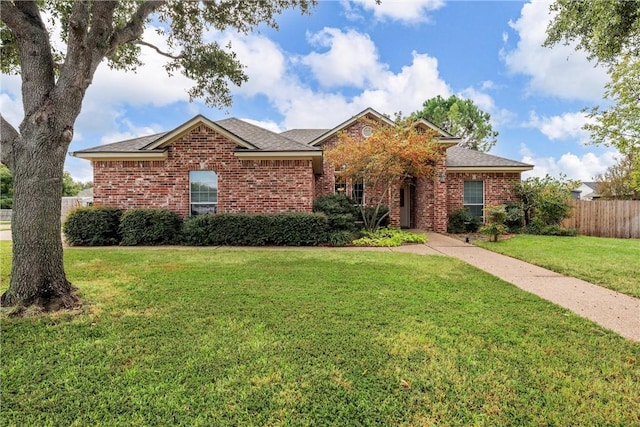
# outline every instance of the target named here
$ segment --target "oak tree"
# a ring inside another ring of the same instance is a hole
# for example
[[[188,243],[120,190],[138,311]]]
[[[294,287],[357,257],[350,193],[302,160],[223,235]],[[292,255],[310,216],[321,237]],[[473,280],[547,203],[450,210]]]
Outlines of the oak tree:
[[[401,183],[412,177],[434,176],[444,156],[444,150],[441,145],[437,144],[435,132],[416,126],[416,119],[397,119],[394,126],[380,123],[372,119],[362,118],[362,122],[372,128],[372,134],[362,140],[354,138],[347,132],[339,132],[337,146],[326,151],[325,157],[334,167],[338,178],[364,184],[364,197],[359,207],[362,214],[365,229],[372,231],[376,229],[388,214],[380,215],[381,208],[385,205]]]
[[[206,42],[207,30],[221,31],[232,29],[246,34],[261,24],[277,28],[276,16],[286,9],[296,7],[307,14],[316,0],[274,0],[257,2],[237,0],[197,1],[168,0],[164,1],[88,1],[52,0],[48,1],[2,1],[0,8],[0,71],[20,74],[24,117],[17,130],[0,115],[0,161],[12,171],[14,183],[12,234],[13,242],[13,257],[9,289],[0,297],[2,306],[21,306],[36,305],[48,310],[77,306],[78,299],[65,274],[60,227],[60,216],[64,160],[74,133],[74,124],[81,110],[83,100],[97,68],[106,62],[110,67],[131,71],[140,65],[140,49],[151,49],[166,58],[165,70],[170,73],[180,72],[194,81],[189,93],[191,98],[203,98],[208,105],[216,107],[226,106],[231,103],[229,84],[239,85],[248,79],[230,46],[222,46],[216,42]],[[152,23],[169,47],[163,50],[144,39],[144,29]],[[55,26],[60,30],[62,48],[58,49],[51,39]]]

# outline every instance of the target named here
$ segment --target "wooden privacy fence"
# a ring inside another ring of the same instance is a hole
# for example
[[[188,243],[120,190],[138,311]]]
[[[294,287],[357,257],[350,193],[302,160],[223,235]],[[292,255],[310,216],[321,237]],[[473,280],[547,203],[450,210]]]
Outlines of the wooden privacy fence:
[[[630,238],[640,238],[640,200],[624,200],[590,201],[572,200],[571,217],[562,222],[562,226],[569,228],[577,228],[580,234],[601,237]]]

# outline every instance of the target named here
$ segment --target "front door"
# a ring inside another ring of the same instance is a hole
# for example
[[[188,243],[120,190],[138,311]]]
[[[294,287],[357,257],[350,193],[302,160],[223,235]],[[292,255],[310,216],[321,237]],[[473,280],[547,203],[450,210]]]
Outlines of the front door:
[[[400,189],[400,199],[399,203],[400,205],[400,224],[401,228],[411,228],[411,198],[410,185],[404,184]]]

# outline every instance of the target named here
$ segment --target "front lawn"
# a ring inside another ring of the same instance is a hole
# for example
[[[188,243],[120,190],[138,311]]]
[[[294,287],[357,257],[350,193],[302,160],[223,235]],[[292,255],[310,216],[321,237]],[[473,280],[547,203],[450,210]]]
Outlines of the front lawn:
[[[493,243],[479,241],[475,243],[484,248],[526,261],[562,274],[575,277],[623,293],[640,298],[640,239],[618,239],[583,236],[575,237],[566,237],[519,235],[513,238]]]
[[[79,315],[61,314],[23,319],[2,318],[2,362],[1,379],[2,424],[11,426],[160,425],[211,426],[240,425],[413,425],[637,425],[640,421],[640,346],[453,258],[382,252],[317,249],[227,249],[170,247],[164,248],[66,249],[67,274],[89,304]],[[10,257],[7,241],[0,245],[2,288],[6,288]]]

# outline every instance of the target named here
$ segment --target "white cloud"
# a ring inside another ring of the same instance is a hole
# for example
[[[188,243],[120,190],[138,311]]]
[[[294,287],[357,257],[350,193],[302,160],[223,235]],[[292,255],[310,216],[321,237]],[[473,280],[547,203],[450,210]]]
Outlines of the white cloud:
[[[589,120],[587,116],[581,112],[569,113],[565,113],[559,116],[542,117],[538,116],[535,112],[531,112],[529,121],[524,126],[536,128],[551,140],[577,140],[583,145],[589,142],[589,133],[582,128]]]
[[[560,97],[566,99],[574,99],[594,101],[602,98],[604,86],[608,80],[606,70],[601,67],[594,67],[594,63],[588,61],[586,55],[583,51],[576,51],[573,46],[566,46],[560,43],[552,48],[541,47],[546,37],[546,28],[551,19],[548,1],[534,1],[524,5],[521,12],[521,17],[515,22],[508,23],[519,34],[519,40],[515,49],[510,51],[502,50],[502,57],[510,72],[524,74],[531,77],[528,89],[531,92]]]
[[[246,122],[247,122],[256,126],[258,126],[276,133],[279,133],[283,131],[280,127],[276,122],[270,120],[264,121],[256,120],[248,118],[242,118],[240,119]]]
[[[278,45],[271,40],[263,36],[256,35],[252,35],[241,37],[234,33],[227,33],[221,36],[223,44],[231,43],[231,48],[236,54],[238,60],[245,66],[244,71],[250,79],[239,87],[232,87],[233,92],[248,96],[253,96],[259,93],[264,93],[266,88],[276,88],[281,84],[282,80],[285,76],[287,64],[285,54]]]
[[[344,86],[362,87],[368,82],[372,80],[385,71],[387,67],[379,62],[376,46],[367,34],[363,34],[353,30],[342,31],[336,28],[325,28],[317,33],[308,35],[308,40],[311,45],[322,48],[330,47],[328,51],[323,53],[313,52],[301,58],[300,62],[310,67],[315,78],[325,87]]]
[[[102,64],[96,71],[92,84],[88,89],[85,101],[90,102],[98,102],[104,105],[115,105],[126,102],[127,104],[139,106],[143,105],[164,106],[180,101],[188,101],[187,90],[193,86],[193,81],[178,73],[170,76],[164,71],[163,67],[167,59],[148,47],[142,47],[141,60],[144,64],[135,73],[110,69],[106,64]],[[146,27],[143,39],[157,46],[161,49],[167,50],[165,38],[157,34],[154,27]]]
[[[17,129],[24,116],[22,101],[20,97],[8,92],[0,92],[0,114],[12,125]],[[3,76],[2,86],[5,88],[5,76]]]
[[[286,129],[298,127],[330,128],[368,107],[390,114],[399,111],[407,113],[417,110],[425,100],[437,95],[450,96],[451,90],[439,74],[437,60],[429,55],[413,52],[411,64],[405,66],[397,73],[390,72],[388,65],[378,59],[375,47],[367,36],[356,32],[327,28],[318,33],[310,35],[308,39],[320,42],[322,47],[329,46],[325,60],[337,68],[342,66],[336,53],[353,43],[369,47],[350,53],[351,74],[343,74],[338,71],[325,78],[325,85],[353,87],[361,91],[350,97],[337,92],[329,92],[322,89],[317,90],[301,75],[296,74],[296,63],[306,63],[312,67],[314,75],[320,76],[325,68],[316,60],[321,54],[314,52],[302,57],[298,57],[295,63],[286,61],[286,55],[276,44],[260,35],[252,35],[244,38],[226,36],[225,40],[231,40],[240,61],[247,66],[248,84],[233,90],[236,94],[250,96],[263,95],[284,118],[279,127]],[[357,66],[352,64],[368,64],[368,76],[357,73]],[[253,54],[258,50],[265,56],[261,61]]]
[[[492,89],[495,87],[494,83],[490,81],[486,81],[482,83],[480,90],[470,87],[463,89],[458,96],[472,100],[481,110],[490,114],[491,118],[490,120],[492,127],[496,128],[510,123],[515,119],[516,115],[515,113],[506,109],[497,107],[492,96],[484,91]]]
[[[523,178],[534,177],[543,177],[548,174],[554,177],[558,177],[564,175],[571,179],[586,181],[592,181],[597,176],[604,173],[608,168],[617,162],[618,153],[614,151],[607,151],[600,155],[590,152],[580,156],[574,154],[569,152],[562,154],[559,158],[553,157],[539,157],[526,146],[523,143],[520,150],[523,162],[536,165],[532,171],[523,173]]]
[[[388,20],[399,21],[408,24],[413,24],[429,21],[428,13],[436,10],[444,6],[444,0],[414,0],[410,1],[402,0],[384,0],[378,5],[375,0],[353,0],[350,2],[342,2],[349,18],[354,19],[359,18],[357,11],[360,8],[373,13],[376,19],[381,20]]]
[[[104,144],[121,141],[162,132],[167,130],[158,124],[154,124],[143,126],[137,126],[127,119],[121,121],[127,130],[112,132],[103,136],[100,141],[101,144]]]

